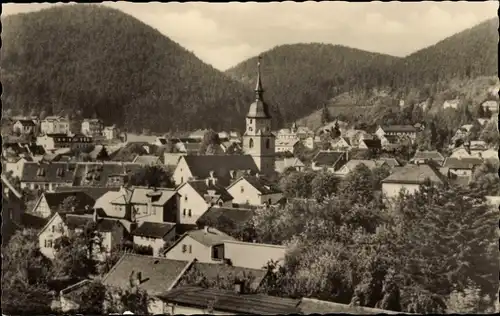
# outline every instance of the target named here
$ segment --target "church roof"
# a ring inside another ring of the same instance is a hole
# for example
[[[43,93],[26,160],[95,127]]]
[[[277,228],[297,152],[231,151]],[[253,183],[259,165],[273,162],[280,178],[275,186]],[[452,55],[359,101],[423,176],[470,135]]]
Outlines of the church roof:
[[[264,90],[262,86],[260,71],[260,62],[261,58],[259,55],[258,62],[258,73],[256,86],[255,91],[256,95],[256,99],[250,106],[249,111],[246,118],[266,118],[270,119],[271,117],[269,110],[269,106],[264,102],[263,98],[263,94]]]

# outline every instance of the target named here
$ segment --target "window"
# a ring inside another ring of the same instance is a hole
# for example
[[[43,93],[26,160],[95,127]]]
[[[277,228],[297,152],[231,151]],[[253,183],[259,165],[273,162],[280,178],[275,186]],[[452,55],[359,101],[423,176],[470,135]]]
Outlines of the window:
[[[223,206],[223,202],[221,201],[219,201],[218,204],[221,208]]]
[[[192,247],[193,246],[189,245],[189,253],[192,253]]]
[[[217,245],[212,247],[212,259],[215,260],[220,260],[224,259],[224,250],[223,245]]]
[[[192,212],[191,209],[189,209],[188,214],[189,218],[190,217],[192,216]]]
[[[252,119],[249,119],[249,120],[250,125],[253,121]]]
[[[183,209],[183,216],[186,216],[186,209]]]
[[[182,245],[182,252],[185,253],[187,252],[187,246],[186,245]]]
[[[181,177],[181,181],[179,182],[183,183],[184,181],[183,182],[183,177]]]
[[[245,187],[241,186],[241,191],[240,189],[241,193],[244,193],[244,188]]]
[[[253,148],[254,142],[253,144],[253,139],[250,139],[249,142],[249,148]]]
[[[187,194],[184,198],[185,201],[189,200],[188,199]]]
[[[52,240],[47,240],[46,243],[46,248],[52,248],[53,246]]]
[[[53,232],[55,232],[55,225],[52,225],[51,230]]]
[[[272,201],[270,197],[268,200],[269,205],[273,204],[272,203]]]
[[[267,139],[266,142],[266,148],[269,149],[270,147],[270,139]]]

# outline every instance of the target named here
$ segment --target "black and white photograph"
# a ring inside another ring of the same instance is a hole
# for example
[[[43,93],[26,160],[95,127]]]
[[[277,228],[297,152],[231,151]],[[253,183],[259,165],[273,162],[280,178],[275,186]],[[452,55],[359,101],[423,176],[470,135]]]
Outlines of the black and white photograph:
[[[122,315],[455,314],[499,314],[500,230],[499,92],[498,59],[499,33],[499,1],[348,2],[344,1],[266,2],[114,2],[24,3],[2,2],[0,59],[2,163],[2,254],[1,315]]]

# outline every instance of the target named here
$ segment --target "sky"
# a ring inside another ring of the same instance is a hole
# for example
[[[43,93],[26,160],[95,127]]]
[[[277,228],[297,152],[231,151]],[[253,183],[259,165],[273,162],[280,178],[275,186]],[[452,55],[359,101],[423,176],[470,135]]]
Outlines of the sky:
[[[203,2],[180,3],[176,2],[162,3],[158,2],[138,3],[119,1],[102,3],[131,15],[156,29],[195,54],[198,58],[220,70],[225,70],[247,59],[278,45],[286,44],[318,42],[343,45],[355,48],[398,56],[405,56],[415,51],[434,44],[447,37],[477,24],[487,19],[497,16],[499,1],[469,2],[464,1],[454,2],[449,1],[435,2],[428,1],[418,2],[330,2],[316,2],[310,1],[299,3],[289,1],[264,3],[248,2],[211,3]],[[2,15],[7,15],[38,10],[60,4],[35,3],[31,4],[2,4]]]

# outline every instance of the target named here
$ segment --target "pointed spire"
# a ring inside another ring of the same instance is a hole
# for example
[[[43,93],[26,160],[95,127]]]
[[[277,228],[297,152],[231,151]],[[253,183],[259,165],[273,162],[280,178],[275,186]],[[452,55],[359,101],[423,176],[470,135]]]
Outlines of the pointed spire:
[[[261,69],[260,71],[261,61],[262,58],[259,54],[258,59],[257,68],[257,79],[255,91],[256,93],[256,100],[261,100],[262,102],[263,97],[263,93],[264,91],[262,87],[261,76]]]

